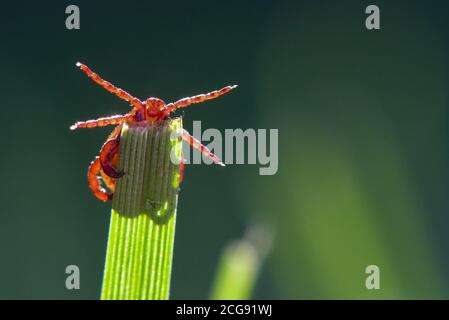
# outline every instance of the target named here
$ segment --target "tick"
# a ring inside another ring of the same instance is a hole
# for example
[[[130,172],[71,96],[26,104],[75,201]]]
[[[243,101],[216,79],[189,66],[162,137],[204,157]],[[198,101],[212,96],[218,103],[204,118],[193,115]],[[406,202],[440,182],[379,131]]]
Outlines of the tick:
[[[151,97],[142,101],[123,90],[115,86],[102,78],[85,65],[78,62],[76,65],[89,77],[99,85],[111,93],[128,102],[132,108],[129,113],[122,115],[116,115],[90,120],[77,122],[69,128],[72,129],[101,127],[111,125],[115,126],[114,130],[110,134],[101,148],[100,153],[91,163],[88,170],[88,181],[90,189],[95,197],[102,201],[107,201],[112,199],[115,189],[116,179],[122,178],[125,173],[117,170],[121,130],[124,124],[151,124],[160,121],[167,121],[171,113],[180,108],[186,107],[192,104],[214,99],[228,92],[237,87],[237,85],[232,85],[207,93],[181,99],[175,102],[166,104],[163,100],[155,97]],[[183,129],[180,136],[193,147],[209,158],[215,163],[224,166],[221,160],[199,141]],[[180,169],[180,182],[182,181],[184,169],[184,163],[181,158]],[[101,185],[102,181],[106,189]]]

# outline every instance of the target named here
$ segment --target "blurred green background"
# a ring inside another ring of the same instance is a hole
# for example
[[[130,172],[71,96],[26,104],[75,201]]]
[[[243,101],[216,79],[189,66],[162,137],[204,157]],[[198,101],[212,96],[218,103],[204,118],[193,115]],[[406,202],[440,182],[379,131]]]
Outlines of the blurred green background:
[[[262,268],[253,297],[298,299],[397,298],[449,298],[449,196],[449,7],[447,1],[373,1],[381,9],[381,31],[368,31],[365,27],[365,9],[372,1],[258,1],[187,2],[89,1],[46,3],[9,2],[2,5],[0,24],[1,45],[0,56],[1,119],[2,123],[0,241],[0,299],[26,298],[99,299],[110,206],[95,200],[87,189],[86,169],[111,129],[68,131],[73,122],[128,111],[127,104],[99,88],[75,67],[75,61],[82,61],[107,79],[143,99],[153,95],[169,101],[236,83],[241,87],[223,98],[185,110],[184,124],[190,131],[193,120],[201,120],[204,128],[279,128],[279,172],[273,176],[259,176],[256,165],[188,166],[179,200],[172,289],[172,298],[207,298],[222,250],[229,241],[240,237],[249,224],[260,221],[271,224],[277,236]],[[65,267],[73,263],[81,268],[81,290],[65,290]],[[81,30],[65,29],[65,7],[71,3],[80,6]],[[381,290],[365,289],[365,268],[372,263],[381,269]]]

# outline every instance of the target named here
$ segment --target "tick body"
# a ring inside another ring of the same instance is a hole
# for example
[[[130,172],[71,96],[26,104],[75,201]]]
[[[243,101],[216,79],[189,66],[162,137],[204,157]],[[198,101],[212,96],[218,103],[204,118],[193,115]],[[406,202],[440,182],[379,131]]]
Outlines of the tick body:
[[[125,173],[117,170],[118,160],[118,155],[121,131],[123,124],[144,123],[152,123],[169,119],[170,114],[179,108],[186,107],[192,104],[198,103],[217,98],[238,86],[234,85],[207,93],[181,99],[175,102],[166,104],[163,100],[155,97],[151,97],[143,101],[133,96],[127,92],[115,86],[102,78],[85,65],[78,62],[76,65],[88,76],[95,82],[109,92],[128,102],[132,107],[130,111],[123,115],[117,115],[85,121],[77,122],[69,128],[72,130],[83,128],[88,128],[101,127],[111,125],[115,127],[101,148],[100,153],[89,166],[88,173],[88,181],[90,189],[95,197],[102,201],[107,201],[112,199],[115,188],[116,179],[121,178]],[[215,163],[224,166],[221,160],[199,141],[189,134],[186,130],[182,130],[181,135],[182,139],[186,141],[193,147],[211,159]],[[184,169],[184,163],[181,159],[180,178],[180,182],[182,181]]]

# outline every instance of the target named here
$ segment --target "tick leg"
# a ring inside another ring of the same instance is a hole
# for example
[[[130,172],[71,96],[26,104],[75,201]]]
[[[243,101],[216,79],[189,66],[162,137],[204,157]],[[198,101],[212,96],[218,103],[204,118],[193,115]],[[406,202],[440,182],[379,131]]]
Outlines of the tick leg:
[[[120,98],[126,101],[131,103],[134,107],[139,108],[144,108],[144,105],[141,100],[131,95],[125,91],[120,88],[115,87],[114,85],[107,81],[103,79],[97,74],[93,72],[90,68],[83,64],[79,62],[75,65],[78,67],[95,82],[101,86],[108,91],[114,94]]]
[[[182,139],[188,142],[192,147],[196,149],[209,158],[215,163],[221,165],[221,166],[225,166],[223,162],[213,153],[205,146],[199,141],[191,135],[184,129],[182,129],[182,131],[181,135]]]
[[[103,170],[106,175],[112,178],[119,178],[123,176],[125,172],[120,172],[115,169],[117,163],[119,147],[120,143],[120,136],[118,135],[114,138],[106,141],[102,148],[100,152],[100,162]]]
[[[181,156],[180,165],[180,171],[179,182],[179,186],[182,183],[184,175],[185,165],[184,160]]]
[[[114,139],[121,134],[122,125],[119,125],[114,128],[114,129],[110,134],[107,139],[107,140]]]
[[[184,98],[177,101],[169,104],[165,107],[164,111],[167,115],[168,114],[174,111],[179,108],[186,107],[192,104],[196,103],[200,103],[204,101],[214,99],[228,92],[237,87],[237,85],[231,85],[223,88],[222,89],[213,91],[206,94],[202,94],[191,97]]]
[[[79,128],[88,128],[101,127],[111,125],[119,125],[124,123],[125,122],[131,121],[135,118],[133,114],[127,114],[125,115],[115,115],[108,117],[99,118],[94,120],[89,120],[85,121],[77,122],[70,127],[71,131]]]
[[[98,199],[104,202],[112,199],[113,193],[109,192],[108,192],[103,188],[101,187],[99,179],[100,179],[99,174],[101,175],[101,164],[99,158],[97,157],[90,165],[88,171],[88,181],[90,189],[94,196]],[[106,181],[105,184],[107,185]]]

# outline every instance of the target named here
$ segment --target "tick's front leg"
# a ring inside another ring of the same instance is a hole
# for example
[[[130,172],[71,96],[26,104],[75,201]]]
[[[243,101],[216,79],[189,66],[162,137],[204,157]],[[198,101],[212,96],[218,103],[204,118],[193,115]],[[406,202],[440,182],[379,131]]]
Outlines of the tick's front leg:
[[[87,128],[102,127],[110,125],[120,125],[126,122],[133,121],[136,115],[132,114],[127,114],[125,115],[115,115],[108,117],[99,118],[94,120],[89,120],[85,121],[77,122],[70,127],[71,131],[79,128]]]
[[[132,104],[135,108],[140,109],[144,109],[145,107],[143,103],[138,99],[122,89],[118,88],[109,82],[103,79],[97,74],[93,72],[90,68],[83,64],[78,62],[76,65],[87,75],[95,82],[109,92],[114,94],[120,98]]]
[[[168,115],[170,113],[176,110],[176,109],[186,107],[192,104],[204,102],[204,101],[214,99],[219,97],[227,93],[233,89],[237,87],[237,85],[230,85],[218,90],[216,90],[205,94],[201,94],[191,97],[184,98],[177,101],[173,103],[168,104],[164,109],[164,113]]]

